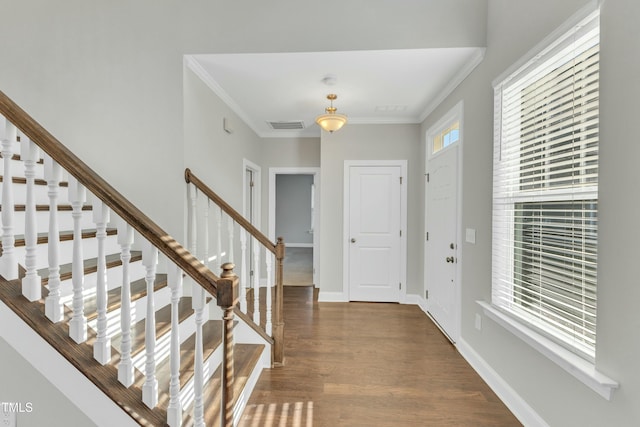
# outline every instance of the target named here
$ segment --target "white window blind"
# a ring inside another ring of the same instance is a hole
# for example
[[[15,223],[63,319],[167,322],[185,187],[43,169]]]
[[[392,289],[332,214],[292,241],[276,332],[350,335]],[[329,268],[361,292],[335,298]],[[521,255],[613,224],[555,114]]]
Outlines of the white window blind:
[[[596,324],[598,167],[599,25],[598,12],[594,14],[495,86],[492,303],[575,352],[593,360],[595,356]]]

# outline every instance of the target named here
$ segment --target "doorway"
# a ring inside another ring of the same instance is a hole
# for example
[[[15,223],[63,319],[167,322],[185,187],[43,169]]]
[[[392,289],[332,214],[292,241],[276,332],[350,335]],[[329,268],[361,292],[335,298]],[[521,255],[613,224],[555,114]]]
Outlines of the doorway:
[[[319,283],[319,239],[315,236],[319,236],[319,198],[320,168],[269,168],[269,238],[275,241],[276,237],[283,237],[286,245],[283,282],[285,286],[314,286]]]
[[[461,295],[459,287],[460,277],[460,212],[461,180],[462,120],[462,104],[459,104],[427,132],[427,148],[425,182],[425,275],[425,293],[427,312],[449,340],[455,343],[459,336],[460,324],[460,303]]]
[[[400,302],[406,292],[406,169],[407,161],[399,161],[345,162],[344,217],[344,261],[345,290],[350,301],[386,302]]]

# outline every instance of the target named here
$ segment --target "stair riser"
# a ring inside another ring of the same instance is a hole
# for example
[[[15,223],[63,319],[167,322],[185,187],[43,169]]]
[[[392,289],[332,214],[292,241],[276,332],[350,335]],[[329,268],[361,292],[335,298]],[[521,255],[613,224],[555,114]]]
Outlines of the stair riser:
[[[73,240],[66,240],[59,242],[59,251],[58,256],[60,265],[71,263],[73,260]],[[94,238],[87,238],[82,240],[83,257],[87,259],[98,257],[98,241]],[[36,248],[36,269],[48,268],[48,244],[39,244]],[[120,252],[120,247],[117,241],[117,236],[114,235],[105,237],[105,253],[109,254]],[[25,257],[26,249],[23,245],[15,248],[16,256],[19,264],[25,266]]]
[[[61,231],[66,231],[73,230],[73,219],[70,211],[58,211],[58,229]],[[36,227],[37,233],[44,233],[48,232],[49,222],[49,211],[36,211]],[[21,212],[14,212],[13,221],[13,225],[14,235],[23,235],[25,231],[25,212]],[[81,227],[83,229],[95,228],[95,224],[93,221],[92,211],[83,211],[80,221]]]
[[[27,187],[26,184],[16,183],[12,183],[13,200],[15,204],[26,204],[27,195],[26,192]],[[49,205],[48,189],[47,185],[35,185],[33,197],[37,205]],[[59,204],[68,204],[67,192],[67,188],[60,188],[59,192],[58,201]],[[4,191],[4,182],[1,183],[2,190],[0,192]]]
[[[156,366],[169,357],[170,353],[170,348],[171,334],[169,330],[167,333],[159,337],[156,337]],[[195,323],[195,314],[193,314],[182,321],[179,325],[179,335],[181,343],[190,336],[195,333],[196,328]],[[143,351],[133,357],[133,363],[136,368],[142,372],[145,372],[146,353]],[[158,310],[161,307],[157,307]]]
[[[121,314],[122,310],[118,308],[107,313],[108,324],[107,325],[107,334],[111,339],[121,333]],[[148,299],[143,297],[131,302],[131,323],[133,324],[146,318],[147,303]],[[170,291],[167,287],[154,292],[154,304],[157,310],[165,306],[170,303]],[[97,318],[88,322],[88,326],[97,332]]]
[[[112,268],[107,269],[107,287],[109,290],[122,286],[122,266],[117,266]],[[145,276],[145,268],[139,260],[138,262],[131,262],[129,268],[130,278],[132,282]],[[84,275],[84,288],[87,293],[95,294],[95,290],[97,281],[97,272]],[[69,279],[61,281],[61,296],[72,295],[73,291],[73,286],[72,279]]]

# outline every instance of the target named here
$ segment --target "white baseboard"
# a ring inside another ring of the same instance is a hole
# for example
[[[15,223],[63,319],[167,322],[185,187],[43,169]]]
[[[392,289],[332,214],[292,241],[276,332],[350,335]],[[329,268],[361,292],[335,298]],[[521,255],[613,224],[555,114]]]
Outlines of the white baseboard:
[[[318,302],[348,302],[348,298],[346,296],[343,292],[327,292],[320,290],[319,293],[318,298]]]
[[[464,358],[489,386],[525,427],[550,427],[527,402],[464,340],[460,338],[456,345],[459,352]]]

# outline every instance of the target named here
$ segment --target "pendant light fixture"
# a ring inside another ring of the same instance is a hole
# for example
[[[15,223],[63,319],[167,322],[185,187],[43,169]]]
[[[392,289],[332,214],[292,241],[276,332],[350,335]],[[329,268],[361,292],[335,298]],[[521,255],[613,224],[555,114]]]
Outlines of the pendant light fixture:
[[[344,115],[336,113],[337,109],[336,107],[333,107],[333,101],[338,98],[336,94],[328,94],[326,99],[330,100],[330,106],[325,109],[326,113],[321,115],[316,118],[316,123],[323,129],[331,133],[338,130],[344,126],[347,122],[347,117]]]

